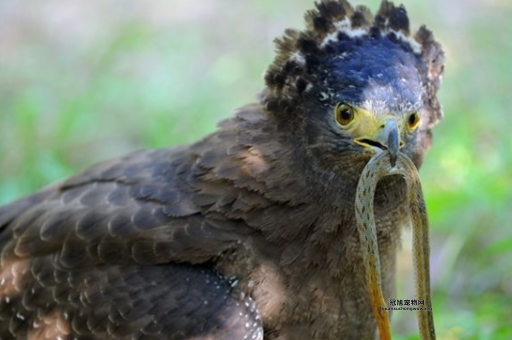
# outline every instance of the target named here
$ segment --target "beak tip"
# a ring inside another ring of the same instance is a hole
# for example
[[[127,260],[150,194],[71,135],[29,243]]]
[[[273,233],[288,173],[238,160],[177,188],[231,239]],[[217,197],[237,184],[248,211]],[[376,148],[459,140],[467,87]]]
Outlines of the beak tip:
[[[393,166],[395,166],[397,160],[399,149],[399,135],[398,130],[395,126],[395,128],[390,130],[388,135],[387,146],[389,151],[391,164]]]
[[[397,162],[398,155],[395,153],[390,152],[390,162],[392,167],[394,167],[396,164],[396,160]]]

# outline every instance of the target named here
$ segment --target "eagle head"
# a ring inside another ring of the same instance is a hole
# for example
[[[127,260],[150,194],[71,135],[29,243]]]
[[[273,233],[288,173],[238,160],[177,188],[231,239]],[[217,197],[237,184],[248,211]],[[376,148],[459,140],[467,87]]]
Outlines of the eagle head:
[[[395,7],[391,2],[383,1],[375,17],[365,6],[352,7],[346,0],[324,0],[316,5],[316,9],[306,13],[307,30],[303,31],[287,30],[284,37],[277,40],[278,51],[276,59],[267,72],[265,78],[267,87],[263,97],[265,106],[276,118],[278,123],[291,129],[296,139],[295,144],[301,146],[305,153],[325,170],[346,169],[348,164],[359,172],[374,153],[389,150],[393,161],[399,151],[405,153],[419,167],[431,141],[431,128],[443,115],[437,96],[443,69],[444,55],[439,43],[435,41],[431,32],[423,25],[414,35],[410,35],[409,20],[404,6]]]

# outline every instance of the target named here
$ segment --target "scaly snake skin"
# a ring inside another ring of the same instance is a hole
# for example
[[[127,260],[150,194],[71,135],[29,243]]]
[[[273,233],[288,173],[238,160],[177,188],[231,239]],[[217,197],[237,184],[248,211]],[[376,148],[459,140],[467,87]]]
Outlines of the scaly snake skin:
[[[408,201],[411,213],[411,221],[413,225],[413,247],[415,282],[418,300],[424,300],[424,307],[431,308],[430,284],[428,219],[420,181],[417,169],[410,159],[402,153],[398,154],[395,166],[392,166],[388,151],[375,155],[365,167],[358,182],[355,205],[358,231],[361,244],[367,283],[369,291],[372,307],[378,326],[381,340],[391,339],[391,334],[388,315],[387,311],[380,309],[386,306],[381,287],[381,281],[380,264],[373,206],[374,196],[377,184],[384,176],[399,175],[405,179],[408,189]],[[422,340],[435,340],[435,332],[432,311],[420,310],[418,314],[419,331]]]

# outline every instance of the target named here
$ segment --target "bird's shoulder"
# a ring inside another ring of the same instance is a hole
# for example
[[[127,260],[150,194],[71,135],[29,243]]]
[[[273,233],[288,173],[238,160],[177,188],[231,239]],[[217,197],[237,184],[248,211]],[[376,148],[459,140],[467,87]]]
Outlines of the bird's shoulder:
[[[0,246],[5,254],[27,257],[58,253],[67,266],[77,266],[89,261],[96,262],[128,261],[141,263],[186,262],[195,263],[207,261],[241,243],[252,233],[277,233],[279,238],[287,238],[287,225],[303,222],[302,215],[315,216],[311,209],[303,210],[306,183],[290,163],[292,148],[281,142],[277,126],[259,103],[240,108],[234,116],[220,124],[218,130],[194,144],[164,149],[136,151],[125,156],[96,164],[77,175],[46,188],[30,196],[0,208]]]
[[[182,146],[168,149],[136,151],[125,156],[96,164],[77,175],[43,189],[30,196],[0,207],[0,247],[3,257],[30,257],[58,254],[65,266],[70,267],[83,265],[90,262],[95,263],[122,261],[142,263],[162,263],[172,261],[197,263],[206,261],[232,246],[249,229],[241,223],[234,221],[220,214],[208,216],[208,195],[200,190],[207,183],[200,178],[207,170],[199,164],[201,146]],[[216,199],[230,194],[229,183],[214,183]],[[211,135],[214,150],[216,136]]]

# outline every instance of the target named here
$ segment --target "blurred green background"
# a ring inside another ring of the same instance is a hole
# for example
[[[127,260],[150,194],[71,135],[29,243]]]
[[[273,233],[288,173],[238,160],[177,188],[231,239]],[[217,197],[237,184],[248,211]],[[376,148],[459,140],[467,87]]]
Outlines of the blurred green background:
[[[0,5],[0,203],[5,203],[78,171],[95,162],[136,149],[161,147],[191,142],[214,130],[217,121],[232,114],[234,109],[251,101],[262,88],[262,74],[273,57],[273,39],[287,27],[303,28],[303,12],[312,7],[313,0],[252,1],[222,0],[175,0],[35,1],[1,0]],[[445,110],[445,119],[436,127],[434,145],[421,171],[432,227],[432,265],[435,321],[440,339],[512,339],[512,108],[512,0],[470,0],[430,1],[404,0],[414,28],[425,22],[443,44],[447,55],[446,71],[440,96]],[[399,299],[413,298],[410,247],[410,235],[404,235],[404,248],[399,257]],[[397,339],[418,339],[414,312],[394,312],[393,329]],[[363,2],[375,11],[378,0]]]

